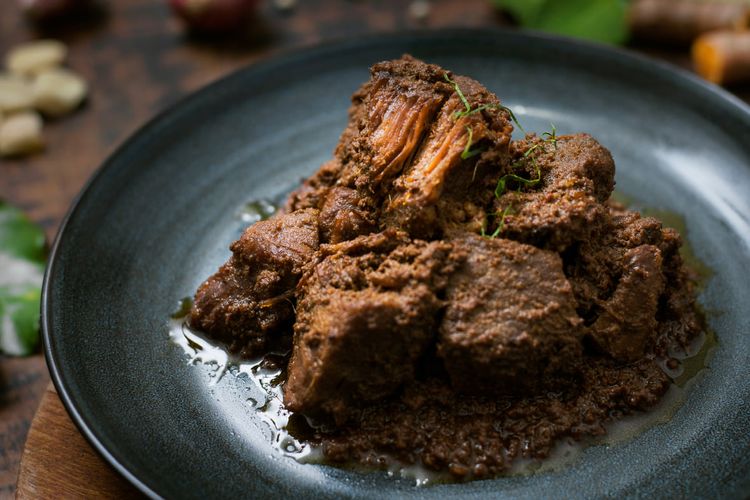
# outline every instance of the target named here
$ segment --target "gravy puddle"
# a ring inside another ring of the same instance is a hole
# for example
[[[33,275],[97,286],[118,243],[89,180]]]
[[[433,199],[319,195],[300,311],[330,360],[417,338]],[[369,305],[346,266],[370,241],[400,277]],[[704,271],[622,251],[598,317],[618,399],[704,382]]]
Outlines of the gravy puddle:
[[[169,323],[169,339],[183,350],[190,365],[202,364],[209,368],[207,386],[217,385],[224,376],[240,377],[243,382],[255,385],[261,398],[247,398],[246,404],[270,430],[268,443],[280,454],[305,464],[326,464],[322,449],[294,437],[295,420],[302,417],[293,414],[284,408],[282,384],[284,376],[280,363],[274,363],[274,355],[248,360],[231,355],[222,347],[208,340],[188,326],[185,317],[190,307],[189,299],[183,299],[178,310]],[[575,441],[571,438],[561,440],[550,456],[543,460],[517,458],[504,476],[528,475],[562,470],[577,460],[585,448],[592,446],[614,446],[628,441],[657,425],[667,423],[684,403],[687,392],[705,367],[716,342],[715,336],[710,332],[697,338],[685,353],[674,353],[675,357],[686,359],[678,370],[671,370],[665,365],[661,366],[674,382],[658,404],[648,412],[628,416],[606,424],[607,435]],[[448,475],[435,472],[419,464],[404,464],[386,455],[383,465],[387,475],[413,481],[416,486],[453,482]],[[354,471],[373,472],[362,466],[344,467]]]

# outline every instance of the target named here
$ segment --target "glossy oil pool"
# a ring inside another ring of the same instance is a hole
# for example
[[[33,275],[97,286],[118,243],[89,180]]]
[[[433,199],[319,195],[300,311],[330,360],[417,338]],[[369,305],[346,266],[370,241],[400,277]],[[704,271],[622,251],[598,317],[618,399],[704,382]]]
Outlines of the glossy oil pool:
[[[254,386],[255,397],[246,398],[247,411],[255,413],[268,428],[269,443],[279,454],[306,464],[326,464],[322,450],[294,437],[290,431],[290,419],[294,415],[283,406],[283,374],[281,368],[269,368],[262,357],[252,360],[241,359],[228,353],[223,347],[208,340],[188,325],[185,318],[192,304],[189,298],[181,301],[169,324],[169,338],[186,353],[188,364],[202,364],[209,367],[207,384],[215,385],[225,376],[235,376]],[[704,369],[717,342],[715,335],[709,330],[696,338],[685,352],[669,352],[670,357],[680,360],[679,368],[673,369],[664,362],[659,363],[663,371],[669,375],[673,383],[657,405],[648,411],[615,419],[605,424],[607,433],[602,436],[585,438],[579,441],[569,438],[561,439],[549,457],[542,460],[516,458],[505,476],[526,475],[560,470],[576,461],[587,446],[614,446],[632,439],[654,426],[667,423],[684,402],[687,392],[699,373]],[[386,455],[386,473],[390,476],[413,480],[417,486],[422,486],[454,481],[448,474],[435,472],[419,464],[406,464]],[[273,216],[278,205],[268,200],[253,200],[244,205],[236,214],[244,227]],[[655,216],[683,235],[688,231],[680,215],[639,206],[621,193],[614,193],[613,199],[647,216]],[[686,264],[695,272],[699,291],[712,273],[694,255],[686,241],[680,249]],[[362,465],[356,464],[345,468],[362,472],[373,472]]]
[[[290,431],[290,418],[294,415],[283,406],[283,374],[281,368],[268,368],[261,358],[250,360],[240,359],[230,354],[222,347],[208,340],[188,325],[184,315],[189,309],[184,299],[179,314],[183,314],[172,319],[169,324],[169,338],[184,351],[188,364],[202,364],[209,367],[207,384],[215,385],[225,376],[239,377],[243,382],[255,386],[252,394],[261,396],[246,398],[247,411],[255,413],[268,427],[269,444],[280,454],[306,464],[322,464],[326,463],[321,449],[295,438]],[[607,432],[604,436],[585,438],[579,442],[567,437],[560,441],[549,457],[542,460],[516,458],[506,475],[526,475],[560,470],[574,462],[586,447],[596,445],[609,447],[628,441],[656,425],[667,423],[684,402],[686,394],[699,372],[704,369],[716,342],[716,337],[711,333],[699,335],[684,353],[670,353],[681,361],[680,368],[672,370],[662,363],[662,369],[675,381],[657,405],[648,411],[620,418],[605,425]],[[449,475],[432,471],[419,464],[406,464],[386,455],[386,473],[390,476],[413,480],[418,487],[452,481]],[[373,472],[363,466],[355,465],[347,468],[362,472]]]

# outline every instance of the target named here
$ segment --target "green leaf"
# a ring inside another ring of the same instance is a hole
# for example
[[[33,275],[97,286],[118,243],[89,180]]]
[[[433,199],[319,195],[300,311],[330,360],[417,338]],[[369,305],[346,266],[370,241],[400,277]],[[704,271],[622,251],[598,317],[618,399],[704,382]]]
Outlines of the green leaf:
[[[506,10],[513,15],[522,26],[534,29],[602,42],[616,44],[624,42],[628,37],[627,20],[627,2],[623,0],[493,0],[495,5]]]
[[[0,287],[0,351],[10,355],[19,356],[27,355],[36,351],[39,343],[39,324],[40,290],[39,286],[31,285],[20,290],[16,288]]]
[[[29,220],[20,210],[0,200],[0,251],[4,252],[16,257],[44,264],[46,255],[45,246],[45,236],[43,231]]]
[[[45,258],[45,240],[43,231],[31,222],[20,210],[0,201],[0,352],[12,355],[29,355],[37,349],[39,341],[39,319],[40,297]]]
[[[496,6],[505,10],[512,14],[519,23],[524,26],[531,26],[537,21],[549,0],[493,0]]]

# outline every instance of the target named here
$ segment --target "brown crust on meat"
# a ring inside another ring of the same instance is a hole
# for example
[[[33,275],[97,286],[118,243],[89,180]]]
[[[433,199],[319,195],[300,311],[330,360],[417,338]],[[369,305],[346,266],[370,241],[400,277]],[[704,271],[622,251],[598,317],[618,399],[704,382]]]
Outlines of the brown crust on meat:
[[[245,357],[290,349],[284,393],[285,407],[323,424],[308,431],[307,444],[320,446],[329,461],[382,467],[386,456],[447,474],[456,479],[483,478],[505,472],[515,458],[544,458],[560,439],[603,434],[605,421],[653,407],[672,383],[656,362],[679,364],[669,354],[685,347],[704,330],[691,283],[679,253],[680,236],[657,221],[608,201],[614,187],[615,166],[611,153],[588,134],[532,136],[513,142],[510,115],[494,95],[474,80],[407,56],[373,65],[371,79],[353,94],[348,124],[331,159],[289,196],[283,211],[269,220],[252,225],[232,247],[233,257],[198,289],[190,323]],[[468,111],[453,82],[468,101]]]

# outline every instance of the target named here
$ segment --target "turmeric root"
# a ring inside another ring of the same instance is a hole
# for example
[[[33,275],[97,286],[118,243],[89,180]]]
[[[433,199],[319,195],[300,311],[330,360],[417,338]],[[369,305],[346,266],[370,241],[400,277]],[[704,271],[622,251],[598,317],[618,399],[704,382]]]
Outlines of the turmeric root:
[[[696,72],[711,82],[719,84],[737,83],[750,81],[750,31],[739,32],[733,31],[717,31],[701,35],[692,45],[692,58],[695,66]]]
[[[747,28],[750,24],[750,7],[747,3],[714,1],[700,2],[693,0],[633,0],[629,12],[629,22],[632,35],[637,39],[687,45],[702,33],[718,30],[739,30]]]

